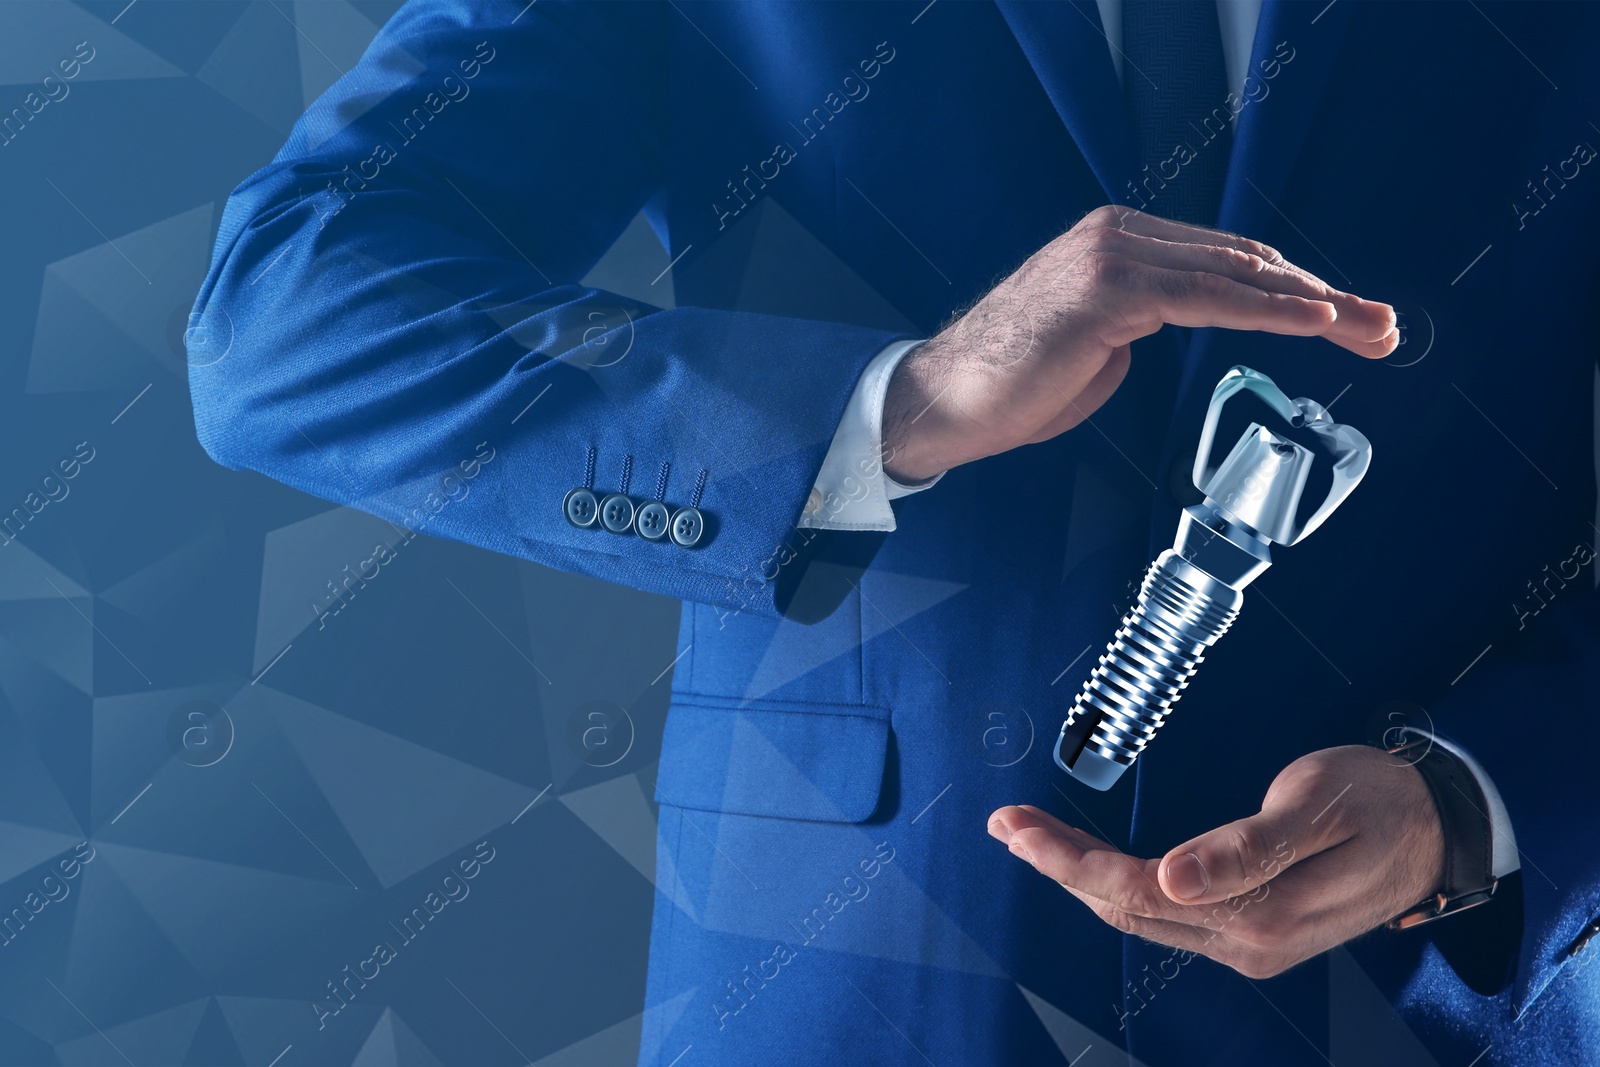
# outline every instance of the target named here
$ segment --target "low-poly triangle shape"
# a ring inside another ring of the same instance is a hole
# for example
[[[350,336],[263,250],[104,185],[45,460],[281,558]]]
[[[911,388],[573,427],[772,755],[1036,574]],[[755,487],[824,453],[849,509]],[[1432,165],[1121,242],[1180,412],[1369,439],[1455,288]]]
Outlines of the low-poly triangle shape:
[[[695,922],[699,921],[690,896],[678,876],[670,853],[657,854],[657,817],[649,802],[649,795],[641,778],[646,776],[653,782],[656,771],[652,768],[647,771],[618,777],[587,788],[561,794],[559,800],[627,862]]]
[[[193,1041],[183,1062],[184,1067],[243,1067],[245,1060],[216,1001],[212,999],[208,1001]]]
[[[283,700],[277,708],[278,721],[301,760],[381,884],[387,888],[480,839],[488,830],[507,824],[539,792],[415,743],[301,701]]]
[[[746,691],[745,700],[755,700],[857,648],[911,618],[934,607],[967,588],[963,584],[927,578],[894,574],[873,570],[868,590],[863,593],[858,579],[856,596],[860,601],[860,629],[836,626],[813,626],[786,618],[779,623]],[[831,564],[813,564],[821,568]]]
[[[68,1064],[95,1064],[121,1062],[117,1050],[137,1064],[184,1064],[209,1000],[199,998],[120,1024],[102,1025],[103,1035],[93,1031],[78,1039],[61,1043],[56,1050],[62,1062]],[[81,997],[74,985],[74,1001]]]
[[[1439,1067],[1438,1063],[1347,949],[1337,948],[1328,953],[1329,1055],[1336,1064],[1360,1064],[1364,1067]]]
[[[1017,988],[1035,1013],[1066,1060],[1078,1067],[1145,1067],[1141,1061],[1038,995],[1018,984]]]
[[[0,34],[0,85],[39,85],[47,74],[62,80],[61,61],[78,59],[75,77],[65,81],[67,96],[53,89],[61,104],[70,99],[75,88],[85,82],[183,77],[184,72],[122,33],[120,29],[73,4],[46,4],[28,12],[26,17],[10,17],[5,33]],[[75,42],[88,44],[81,51]],[[49,105],[39,118],[49,115]]]
[[[534,1067],[589,1067],[601,1064],[657,1063],[659,1049],[640,1047],[644,1032],[668,1034],[691,1002],[697,990],[692,989],[665,1002],[622,1021],[549,1055],[537,1059]]]

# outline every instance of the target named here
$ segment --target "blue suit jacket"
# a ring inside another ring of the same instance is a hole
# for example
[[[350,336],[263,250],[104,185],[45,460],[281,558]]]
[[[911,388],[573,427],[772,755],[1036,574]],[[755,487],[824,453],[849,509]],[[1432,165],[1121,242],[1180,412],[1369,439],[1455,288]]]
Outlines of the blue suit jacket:
[[[198,437],[216,459],[431,532],[684,600],[681,648],[659,773],[660,851],[643,1061],[687,1062],[1036,1064],[1129,1048],[1145,1063],[1408,1062],[1418,1040],[1442,1063],[1595,1062],[1596,949],[1567,950],[1600,908],[1595,700],[1600,628],[1580,545],[1593,545],[1597,176],[1577,145],[1599,143],[1593,6],[1264,3],[1255,48],[1256,96],[1241,111],[1219,226],[1269,242],[1337,285],[1399,306],[1408,344],[1386,363],[1363,362],[1319,340],[1169,329],[1137,345],[1129,381],[1090,423],[1048,442],[953,470],[935,490],[898,502],[895,534],[819,534],[794,528],[857,374],[893,338],[925,336],[1097,204],[1138,202],[1127,185],[1141,173],[1094,4],[584,4],[413,0],[229,203],[190,336],[233,336],[226,356],[196,352],[192,380]],[[985,816],[1001,803],[1032,802],[1145,856],[1254,810],[1274,773],[1307,750],[1370,739],[1373,709],[1398,696],[1423,702],[1436,729],[1476,753],[1504,794],[1524,857],[1522,894],[1410,934],[1381,933],[1264,983],[1118,935],[986,836]],[[1330,401],[1376,445],[1371,474],[1339,514],[1262,578],[1160,740],[1111,794],[1091,794],[1051,766],[1049,741],[1148,558],[1168,541],[1209,387],[1234,362],[1262,369],[1292,394]],[[702,507],[708,535],[694,550],[569,525],[561,501],[574,485],[615,491],[631,475],[633,495]],[[641,208],[670,249],[677,306],[667,311],[578,283]],[[483,441],[497,457],[466,498],[447,490]],[[1490,946],[1510,938],[1515,973],[1496,975]]]

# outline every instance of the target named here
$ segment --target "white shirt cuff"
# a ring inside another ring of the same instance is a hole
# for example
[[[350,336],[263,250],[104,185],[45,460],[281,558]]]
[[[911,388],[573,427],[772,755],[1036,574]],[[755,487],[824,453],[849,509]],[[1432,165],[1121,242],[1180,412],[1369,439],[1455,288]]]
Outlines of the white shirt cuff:
[[[943,473],[923,482],[907,485],[896,481],[883,470],[882,418],[889,380],[902,358],[922,342],[913,340],[892,343],[869,362],[851,395],[798,525],[803,528],[888,532],[896,528],[891,501],[931,487],[943,477]]]
[[[1520,858],[1508,812],[1496,787],[1482,766],[1460,747],[1429,732],[1415,727],[1408,727],[1409,732],[1429,737],[1432,743],[1459,758],[1473,774],[1486,799],[1492,830],[1491,859],[1491,874],[1496,878],[1502,878],[1520,868]]]

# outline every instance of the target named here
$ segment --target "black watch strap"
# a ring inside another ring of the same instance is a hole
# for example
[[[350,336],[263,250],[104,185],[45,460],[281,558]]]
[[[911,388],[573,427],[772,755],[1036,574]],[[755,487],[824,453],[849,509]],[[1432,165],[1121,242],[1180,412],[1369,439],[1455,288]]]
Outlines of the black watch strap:
[[[1444,882],[1439,891],[1386,923],[1390,929],[1397,930],[1416,926],[1488,901],[1499,886],[1492,867],[1493,826],[1485,796],[1472,770],[1459,757],[1435,743],[1430,736],[1412,733],[1406,743],[1388,750],[1415,765],[1428,787],[1441,821],[1445,846]]]

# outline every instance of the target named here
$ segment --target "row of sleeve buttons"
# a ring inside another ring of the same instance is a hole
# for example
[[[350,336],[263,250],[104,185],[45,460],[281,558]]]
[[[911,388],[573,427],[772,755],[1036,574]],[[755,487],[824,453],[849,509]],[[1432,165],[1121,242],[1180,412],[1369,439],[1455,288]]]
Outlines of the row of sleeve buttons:
[[[661,501],[650,501],[640,504],[624,494],[615,493],[600,497],[592,490],[585,488],[574,488],[567,493],[563,502],[563,512],[568,521],[579,528],[601,528],[617,534],[635,533],[649,541],[661,541],[667,539],[682,547],[691,548],[700,543],[705,531],[704,515],[694,506],[685,506],[672,511]]]

